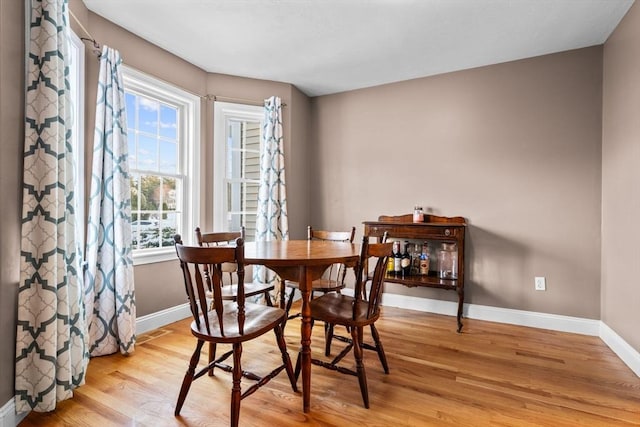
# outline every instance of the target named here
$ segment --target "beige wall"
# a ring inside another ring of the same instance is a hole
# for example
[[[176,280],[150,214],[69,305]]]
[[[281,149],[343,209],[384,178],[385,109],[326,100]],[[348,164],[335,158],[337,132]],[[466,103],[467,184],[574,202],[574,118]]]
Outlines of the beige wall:
[[[24,123],[23,116],[24,106],[24,3],[13,0],[0,0],[0,192],[0,200],[2,200],[2,214],[0,218],[0,235],[2,239],[0,246],[0,340],[3,344],[0,354],[0,407],[13,397],[16,324],[16,314],[17,290],[19,279],[19,265],[21,222],[21,202],[22,158],[24,139]]]
[[[604,46],[603,128],[602,201],[602,320],[636,350],[640,352],[640,334],[637,329],[640,324],[640,288],[638,281],[640,274],[640,246],[637,239],[640,234],[640,195],[639,191],[640,173],[640,5],[636,2]]]
[[[312,223],[318,227],[343,228],[355,224],[362,233],[361,221],[374,220],[381,214],[406,214],[418,203],[438,215],[467,217],[469,223],[467,261],[466,301],[470,303],[596,319],[600,319],[600,202],[602,47],[596,47],[327,96],[312,99],[313,141],[310,154],[316,185],[312,187]],[[454,300],[453,292],[388,285],[387,292]],[[547,292],[534,291],[534,275],[547,277]]]
[[[288,112],[292,124],[290,142],[285,148],[285,154],[290,161],[286,166],[286,176],[290,235],[292,239],[304,239],[307,234],[306,230],[311,215],[310,194],[310,187],[315,180],[314,176],[309,173],[309,166],[312,160],[309,156],[310,118],[310,99],[296,88],[291,86],[291,97],[292,105]]]

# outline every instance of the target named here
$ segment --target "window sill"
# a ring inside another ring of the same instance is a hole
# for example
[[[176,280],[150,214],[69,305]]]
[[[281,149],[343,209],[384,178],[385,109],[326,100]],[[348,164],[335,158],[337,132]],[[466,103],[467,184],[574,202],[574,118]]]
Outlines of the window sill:
[[[169,261],[173,261],[177,260],[177,256],[174,248],[173,247],[167,248],[155,250],[151,250],[142,252],[134,252],[133,259],[133,266],[139,265],[156,263]]]

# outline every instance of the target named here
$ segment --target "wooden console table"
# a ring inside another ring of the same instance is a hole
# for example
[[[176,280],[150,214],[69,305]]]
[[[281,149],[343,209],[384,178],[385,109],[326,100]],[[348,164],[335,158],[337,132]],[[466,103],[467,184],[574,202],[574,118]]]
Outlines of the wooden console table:
[[[466,221],[464,217],[444,217],[425,214],[423,223],[414,223],[412,214],[397,216],[380,216],[377,221],[364,221],[364,231],[365,235],[380,237],[387,231],[389,238],[404,239],[418,241],[429,241],[433,246],[434,242],[440,243],[445,242],[455,243],[457,248],[458,262],[458,272],[457,279],[440,279],[436,271],[430,271],[428,275],[415,275],[403,277],[396,277],[390,274],[385,278],[386,282],[398,283],[408,287],[414,287],[419,286],[444,289],[457,291],[458,297],[457,322],[457,331],[460,332],[462,328],[462,313],[464,298],[464,256]]]

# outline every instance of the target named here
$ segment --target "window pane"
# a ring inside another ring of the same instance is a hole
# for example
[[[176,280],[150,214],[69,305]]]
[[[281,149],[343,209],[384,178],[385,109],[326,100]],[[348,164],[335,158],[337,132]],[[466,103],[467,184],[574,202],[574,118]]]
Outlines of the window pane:
[[[164,178],[162,181],[162,204],[163,202],[162,211],[175,211],[177,207],[177,196],[176,179],[172,178]]]
[[[137,220],[137,214],[136,212],[140,209],[139,205],[140,199],[139,197],[140,193],[139,182],[140,184],[140,177],[136,174],[131,173],[130,176],[131,203],[132,217],[132,221]]]
[[[138,100],[138,129],[143,132],[157,134],[158,124],[159,103],[156,101],[139,95]]]
[[[249,179],[258,181],[260,178],[260,152],[255,152],[249,151],[245,153],[243,169],[243,174],[245,179]]]
[[[260,175],[261,125],[260,117],[262,112],[258,107],[250,113],[255,119],[235,117],[228,115],[224,120],[224,124],[217,123],[218,129],[224,129],[224,141],[223,146],[224,166],[218,168],[220,175],[215,176],[216,180],[221,179],[223,188],[218,194],[223,194],[224,198],[217,199],[224,223],[219,225],[229,230],[237,230],[241,227],[245,226],[246,236],[253,241],[255,237],[255,227],[257,208],[257,200]],[[222,134],[218,133],[217,141],[221,141]],[[214,151],[221,146],[217,142]]]
[[[159,176],[149,175],[142,175],[141,180],[140,211],[154,211],[160,209],[161,197],[161,190],[160,192],[161,179]]]
[[[234,231],[239,231],[242,225],[245,227],[245,242],[251,242],[255,240],[255,228],[256,214],[251,214],[229,213],[227,219],[227,225],[226,223],[227,230]]]
[[[244,122],[239,121],[235,121],[231,120],[229,124],[229,149],[237,149],[241,148],[242,130],[242,123]]]
[[[248,182],[244,186],[245,196],[243,202],[243,211],[257,212],[259,185],[258,183]]]
[[[176,213],[163,214],[163,218],[160,222],[162,232],[161,247],[174,246],[174,236],[177,232],[177,224],[179,224],[179,218],[180,214]]]
[[[131,129],[129,129],[127,137],[128,143],[128,157],[130,171],[132,169],[137,169],[137,161],[136,138],[136,133]]]
[[[177,137],[177,109],[173,107],[162,105],[160,108],[160,121],[159,132],[160,136],[175,140]]]
[[[252,212],[255,214],[257,211],[257,201],[259,185],[258,183],[246,182],[227,182],[227,211],[231,213],[244,212]]]
[[[254,240],[260,172],[260,121],[230,120],[228,124],[228,136],[226,156],[227,195],[226,208],[228,222],[227,226],[229,230],[237,230],[244,225],[248,240]]]
[[[178,170],[177,165],[177,143],[168,141],[162,140],[160,141],[159,164],[159,168],[160,172],[172,174],[177,174]]]
[[[157,220],[150,217],[150,215],[141,215],[140,219],[132,220],[132,236],[133,244],[135,249],[142,248],[159,247],[159,224]]]
[[[197,179],[199,165],[190,160],[198,151],[193,136],[198,135],[200,114],[199,107],[201,100],[171,85],[125,67],[123,71],[128,124],[127,128],[132,201],[132,222],[134,238],[134,261],[145,263],[174,258],[173,237],[176,233],[186,235],[192,228],[191,222],[198,205],[192,194],[199,190],[192,180]],[[162,252],[153,248],[166,248]],[[183,193],[186,188],[190,194]]]
[[[136,95],[129,93],[125,93],[125,99],[127,118],[127,126],[130,128],[136,128],[136,123],[135,119],[136,113]]]
[[[157,160],[158,156],[158,140],[155,138],[140,134],[138,137],[138,149],[137,153],[138,155],[137,159],[138,169],[153,171],[158,171],[158,164]]]

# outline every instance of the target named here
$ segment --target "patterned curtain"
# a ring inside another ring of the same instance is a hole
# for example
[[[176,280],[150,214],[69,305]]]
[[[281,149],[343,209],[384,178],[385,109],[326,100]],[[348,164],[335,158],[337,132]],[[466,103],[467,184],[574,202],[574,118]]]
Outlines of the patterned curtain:
[[[289,240],[285,176],[283,147],[282,106],[280,97],[273,96],[265,101],[264,112],[264,120],[262,136],[263,140],[263,148],[261,156],[260,177],[256,231],[256,241]],[[271,282],[275,280],[275,276],[272,272],[267,273],[264,267],[254,267],[254,280],[262,282]]]
[[[90,194],[86,257],[88,266],[85,277],[85,300],[90,338],[90,356],[99,356],[118,352],[128,354],[134,351],[136,312],[134,294],[131,223],[131,198],[129,178],[127,132],[123,82],[120,69],[121,59],[118,51],[104,45],[100,60],[100,68],[96,110],[91,190]]]
[[[67,1],[63,0],[40,1],[31,0],[29,45],[26,83],[25,130],[21,256],[21,273],[18,297],[15,385],[17,413],[33,410],[44,412],[54,410],[57,402],[72,397],[73,389],[83,384],[88,360],[85,314],[82,301],[81,253],[75,237],[75,189],[74,162],[71,141],[71,112],[68,75],[69,42]]]

